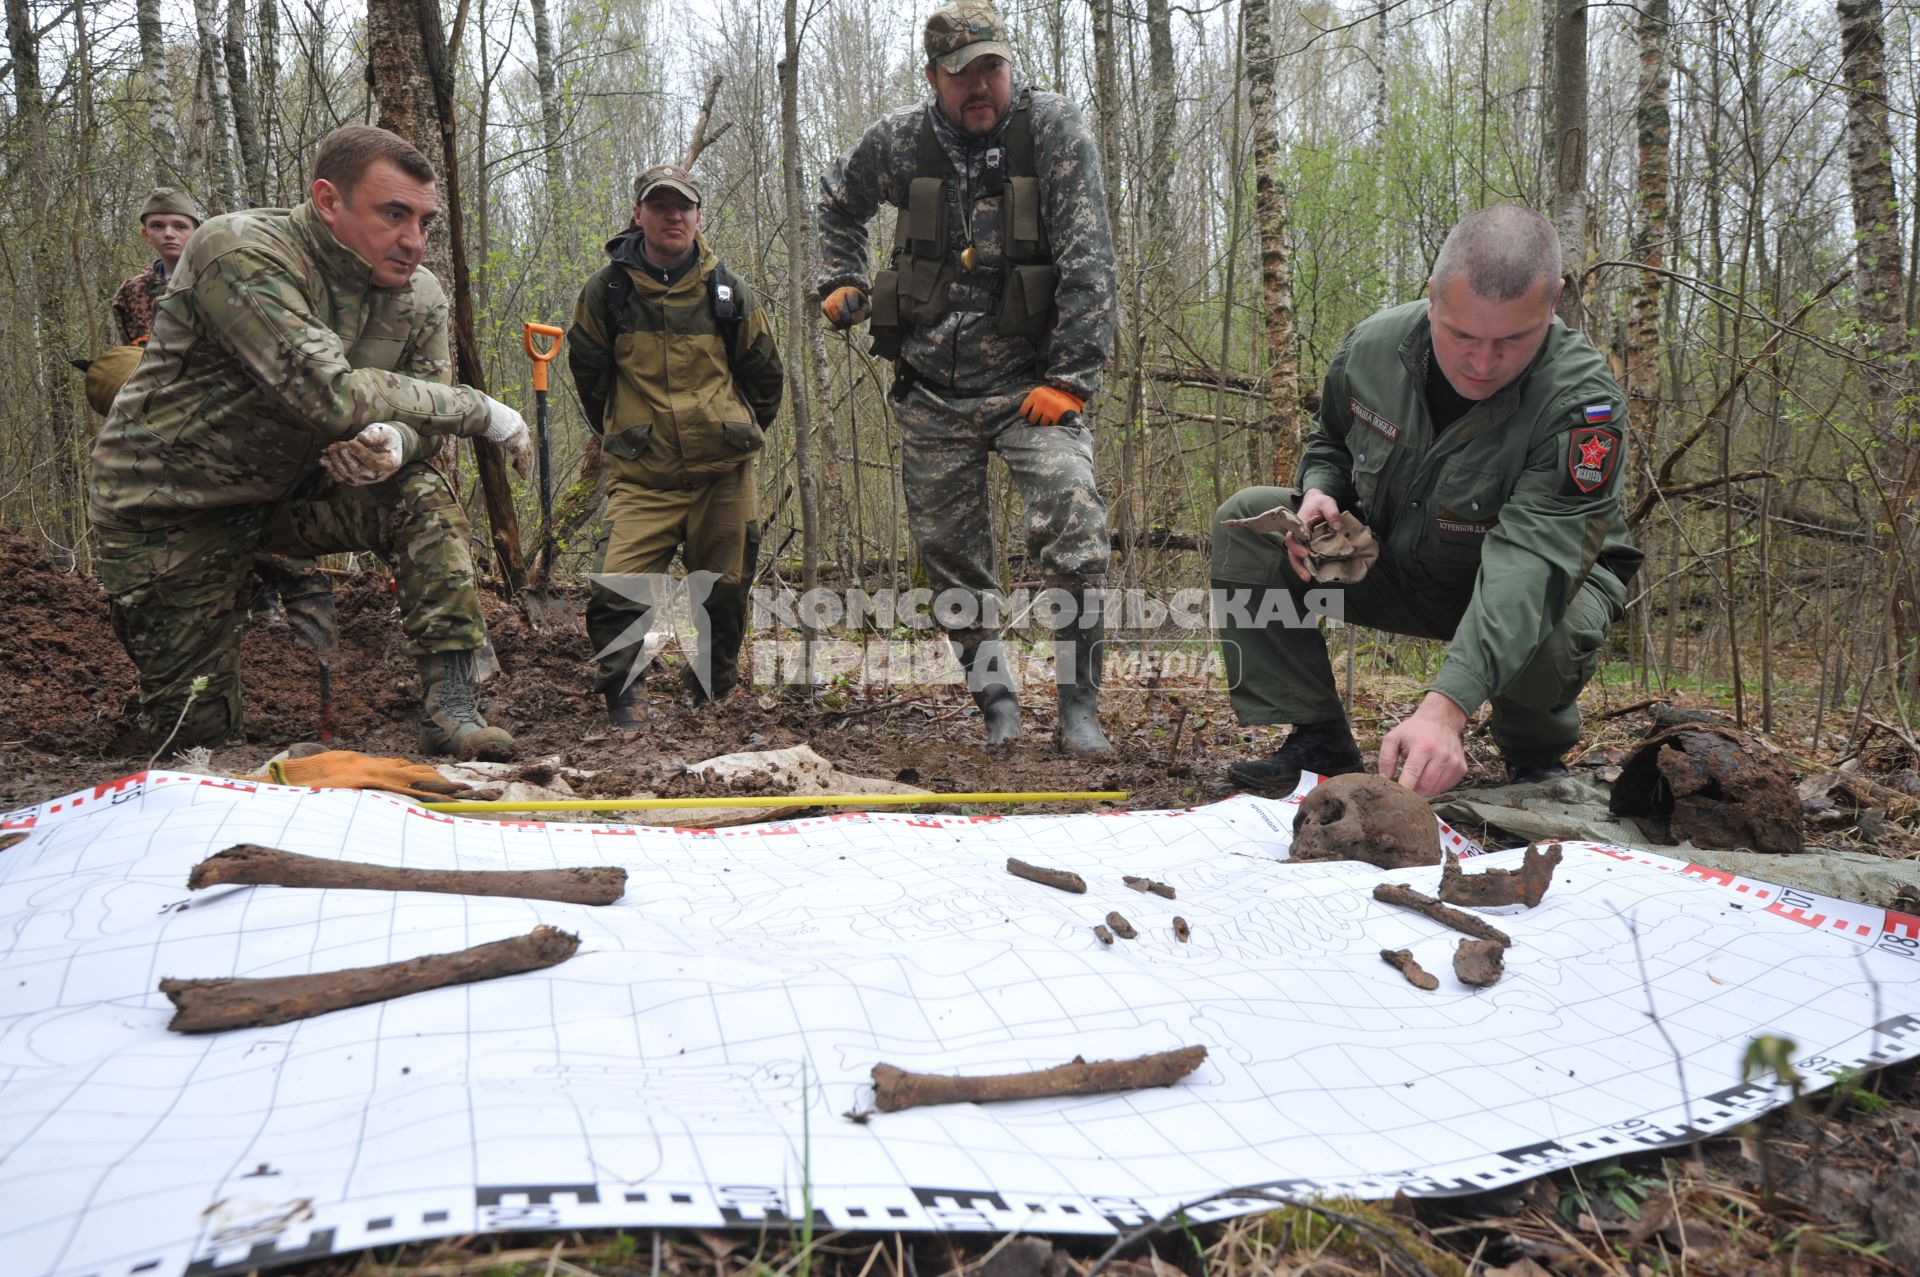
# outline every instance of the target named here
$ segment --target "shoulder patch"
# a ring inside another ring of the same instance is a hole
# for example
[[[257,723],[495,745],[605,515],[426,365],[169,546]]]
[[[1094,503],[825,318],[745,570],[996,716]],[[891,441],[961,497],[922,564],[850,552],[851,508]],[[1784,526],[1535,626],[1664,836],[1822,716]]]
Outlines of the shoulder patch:
[[[1610,425],[1587,425],[1570,431],[1566,466],[1567,482],[1566,495],[1590,494],[1599,490],[1611,480],[1617,468],[1622,448],[1621,432]],[[1594,409],[1587,408],[1589,421]]]

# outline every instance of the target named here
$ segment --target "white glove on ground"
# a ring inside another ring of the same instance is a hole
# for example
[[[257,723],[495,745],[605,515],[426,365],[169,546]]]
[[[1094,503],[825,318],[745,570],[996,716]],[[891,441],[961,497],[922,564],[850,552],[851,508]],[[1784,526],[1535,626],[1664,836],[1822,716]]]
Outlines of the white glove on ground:
[[[483,439],[504,448],[508,453],[516,470],[523,479],[530,475],[533,455],[533,442],[525,421],[521,414],[508,405],[487,395],[490,417]]]
[[[352,438],[329,445],[320,455],[320,464],[329,476],[341,485],[367,486],[389,478],[400,468],[402,461],[402,439],[397,429],[390,423],[372,423]]]

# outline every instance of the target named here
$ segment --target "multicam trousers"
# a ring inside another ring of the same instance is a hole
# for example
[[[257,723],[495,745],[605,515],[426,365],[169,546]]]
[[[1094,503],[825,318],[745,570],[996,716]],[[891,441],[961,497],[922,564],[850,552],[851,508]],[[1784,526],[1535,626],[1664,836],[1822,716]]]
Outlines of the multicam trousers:
[[[230,508],[171,528],[135,531],[96,527],[97,576],[110,601],[114,629],[139,671],[140,725],[156,744],[179,725],[172,739],[177,747],[218,741],[241,727],[239,640],[247,605],[242,593],[259,552],[307,555],[373,550],[395,571],[408,655],[479,649],[485,638],[466,517],[444,476],[416,462],[382,483],[361,487],[341,487],[317,472],[283,502]],[[200,676],[209,680],[203,692],[190,696],[191,684]]]

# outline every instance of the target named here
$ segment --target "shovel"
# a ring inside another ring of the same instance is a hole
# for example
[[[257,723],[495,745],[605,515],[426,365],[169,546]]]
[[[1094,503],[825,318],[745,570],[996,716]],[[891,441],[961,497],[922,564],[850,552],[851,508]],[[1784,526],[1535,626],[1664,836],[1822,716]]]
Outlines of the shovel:
[[[534,573],[523,594],[523,606],[529,622],[536,631],[571,628],[574,621],[563,597],[553,594],[550,582],[554,550],[554,541],[551,508],[551,472],[548,421],[548,368],[565,336],[563,329],[550,325],[528,322],[524,323],[523,346],[532,361],[532,378],[536,401],[536,428],[540,509],[540,556]],[[553,344],[543,350],[535,340],[539,336],[551,337]]]

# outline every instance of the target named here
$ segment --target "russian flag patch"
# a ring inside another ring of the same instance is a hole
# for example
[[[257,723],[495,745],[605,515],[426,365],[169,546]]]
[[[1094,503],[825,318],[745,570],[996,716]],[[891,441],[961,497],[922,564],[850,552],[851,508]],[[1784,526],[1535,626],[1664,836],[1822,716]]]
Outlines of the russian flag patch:
[[[1584,410],[1585,420],[1588,425],[1597,425],[1611,422],[1613,415],[1613,406],[1609,403],[1587,405]]]

